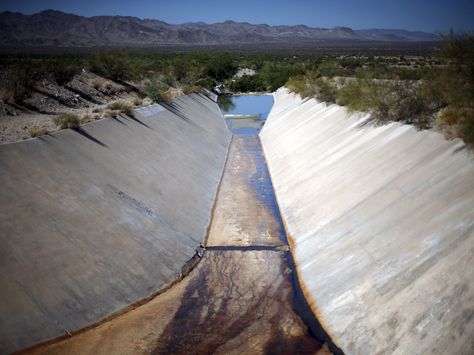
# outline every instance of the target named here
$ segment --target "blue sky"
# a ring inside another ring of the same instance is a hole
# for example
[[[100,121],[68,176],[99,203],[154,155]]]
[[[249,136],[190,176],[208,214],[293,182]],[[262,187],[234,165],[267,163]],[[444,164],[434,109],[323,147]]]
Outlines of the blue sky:
[[[446,31],[450,29],[470,31],[474,30],[474,0],[311,0],[276,0],[268,1],[248,0],[222,1],[212,0],[117,0],[113,1],[89,0],[0,0],[0,11],[8,10],[29,14],[48,9],[54,9],[86,16],[103,15],[125,15],[143,18],[155,18],[174,24],[178,23],[202,21],[208,23],[221,22],[226,20],[243,21],[252,23],[283,24],[304,24],[315,27],[324,27],[347,26],[355,29],[370,28],[396,28],[434,32],[439,31]]]

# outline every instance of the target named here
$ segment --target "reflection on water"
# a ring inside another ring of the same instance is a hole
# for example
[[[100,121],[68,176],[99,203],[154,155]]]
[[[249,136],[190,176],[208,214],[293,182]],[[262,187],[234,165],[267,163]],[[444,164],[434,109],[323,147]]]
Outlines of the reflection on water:
[[[218,104],[221,110],[225,113],[232,111],[234,108],[235,110],[235,104],[231,96],[220,96],[218,100]]]
[[[229,128],[235,135],[253,135],[258,134],[264,123],[270,111],[273,104],[273,96],[269,95],[249,95],[247,96],[220,96],[218,102],[220,107],[226,118],[226,121]]]

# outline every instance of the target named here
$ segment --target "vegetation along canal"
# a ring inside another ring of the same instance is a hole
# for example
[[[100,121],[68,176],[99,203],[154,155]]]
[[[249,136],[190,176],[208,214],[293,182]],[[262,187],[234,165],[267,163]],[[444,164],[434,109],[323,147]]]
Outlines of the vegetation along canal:
[[[234,132],[216,202],[205,251],[200,262],[182,281],[144,305],[97,327],[58,343],[37,348],[31,352],[54,354],[77,353],[216,354],[320,354],[339,353],[339,349],[326,345],[329,341],[309,309],[299,289],[288,244],[269,175],[258,137],[258,133],[273,103],[273,96],[248,96],[235,98],[225,98],[221,106],[226,117],[229,128]]]

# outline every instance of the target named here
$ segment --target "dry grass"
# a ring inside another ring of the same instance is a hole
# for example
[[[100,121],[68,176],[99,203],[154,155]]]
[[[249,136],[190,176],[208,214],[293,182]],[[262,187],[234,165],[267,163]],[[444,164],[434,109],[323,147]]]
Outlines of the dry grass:
[[[105,81],[104,87],[108,90],[110,90],[114,87],[112,82],[108,81],[106,83]]]
[[[91,115],[87,114],[85,114],[81,117],[80,121],[82,125],[83,124],[93,121],[94,119]]]
[[[136,106],[141,106],[143,104],[143,100],[139,98],[135,98],[133,101],[133,104]]]
[[[107,105],[107,109],[111,111],[116,111],[118,115],[119,114],[121,113],[125,114],[129,116],[133,116],[133,108],[131,104],[124,101],[116,101]]]
[[[95,78],[97,79],[93,79],[91,83],[94,88],[94,89],[99,90],[101,89],[104,83],[104,80],[103,80],[99,78]]]
[[[72,129],[78,128],[80,125],[80,120],[79,116],[73,113],[62,113],[60,114],[54,118],[54,123],[61,129],[71,128]]]
[[[47,130],[43,128],[39,128],[35,127],[31,129],[30,130],[30,136],[34,138],[35,137],[39,137],[45,135],[49,133],[48,130]]]

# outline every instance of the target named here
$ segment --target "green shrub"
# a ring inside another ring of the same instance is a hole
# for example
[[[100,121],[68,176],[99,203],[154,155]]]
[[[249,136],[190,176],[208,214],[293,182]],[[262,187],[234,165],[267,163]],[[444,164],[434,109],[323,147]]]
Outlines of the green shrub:
[[[145,85],[144,90],[146,95],[154,102],[161,103],[170,103],[172,99],[170,95],[169,95],[167,91],[168,89],[165,85],[154,80],[150,80],[145,83]]]
[[[272,92],[283,86],[288,80],[291,77],[303,74],[303,70],[299,67],[297,67],[287,64],[266,64],[259,74],[264,87],[266,91]]]
[[[298,94],[303,98],[308,97],[315,97],[321,91],[317,83],[320,78],[318,72],[314,70],[310,70],[303,75],[292,76],[285,84],[290,90]]]
[[[335,103],[336,102],[337,90],[336,84],[331,80],[326,78],[320,78],[316,80],[315,85],[316,86],[315,91],[315,97],[317,100],[331,103]]]
[[[235,92],[260,92],[266,90],[266,86],[261,76],[257,74],[252,76],[243,76],[237,79],[230,84],[230,89]]]
[[[289,78],[287,82],[285,83],[285,87],[289,89],[292,92],[299,94],[302,98],[307,97],[306,92],[307,85],[306,84],[306,79],[304,75],[297,75],[299,76],[294,76]]]
[[[54,122],[60,129],[64,129],[69,128],[74,129],[79,128],[80,124],[80,120],[78,116],[78,115],[71,113],[61,113],[54,118]]]
[[[90,70],[97,74],[113,80],[124,80],[129,79],[133,76],[134,72],[128,55],[122,52],[112,51],[108,52],[101,52],[95,54],[89,58],[89,64]]]
[[[320,75],[322,76],[331,78],[335,76],[342,76],[346,74],[346,71],[341,67],[340,63],[337,62],[333,60],[326,60],[319,65],[318,70]]]
[[[346,106],[351,111],[367,111],[370,109],[369,100],[367,100],[368,95],[372,95],[373,89],[369,80],[356,79],[350,81],[342,88],[338,91],[336,101],[340,105]]]
[[[412,124],[418,128],[423,129],[432,127],[435,121],[435,114],[440,108],[441,103],[429,95],[423,83],[417,82],[393,80],[361,79],[357,79],[349,82],[337,93],[337,103],[343,105],[347,106],[350,111],[363,111],[370,112],[374,120],[380,124],[395,121]]]
[[[238,68],[234,62],[231,55],[228,53],[221,53],[213,56],[209,62],[206,67],[205,72],[208,76],[214,79],[218,82],[222,82],[230,78],[237,72]]]

